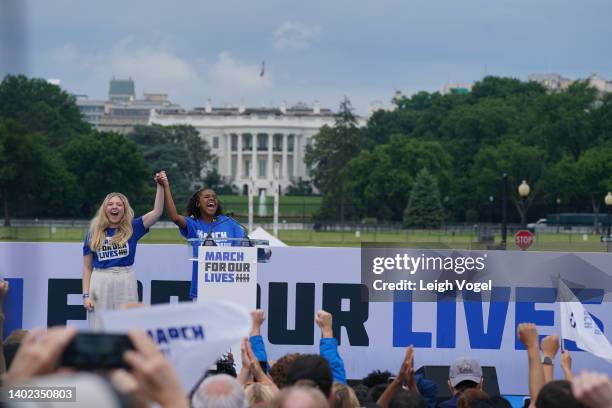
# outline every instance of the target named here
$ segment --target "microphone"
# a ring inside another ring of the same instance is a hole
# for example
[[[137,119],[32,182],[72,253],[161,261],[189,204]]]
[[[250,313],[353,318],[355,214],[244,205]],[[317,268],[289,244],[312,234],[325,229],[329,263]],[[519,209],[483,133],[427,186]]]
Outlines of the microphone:
[[[212,228],[202,243],[202,246],[217,246],[217,245],[215,241],[212,237]]]
[[[248,228],[234,218],[234,212],[231,212],[227,214],[224,214],[228,220],[232,220],[233,221],[240,226],[243,231],[243,239],[240,243],[240,246],[250,247],[255,246],[248,235]]]

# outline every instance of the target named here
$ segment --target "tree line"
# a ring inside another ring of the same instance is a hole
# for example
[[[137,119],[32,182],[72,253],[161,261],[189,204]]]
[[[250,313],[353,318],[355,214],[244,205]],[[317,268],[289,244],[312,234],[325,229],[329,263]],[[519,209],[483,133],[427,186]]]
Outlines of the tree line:
[[[434,227],[444,222],[499,221],[501,204],[501,174],[508,173],[510,208],[511,222],[519,219],[520,200],[516,189],[523,179],[532,187],[525,204],[531,221],[553,212],[599,212],[604,210],[603,197],[612,187],[612,94],[601,95],[584,81],[577,81],[563,92],[548,92],[539,84],[510,78],[484,77],[468,94],[427,92],[393,98],[394,110],[373,112],[364,128],[358,128],[349,100],[341,101],[334,127],[324,126],[307,149],[306,162],[311,167],[312,182],[324,197],[318,217],[323,220],[403,222],[407,225]],[[214,159],[208,145],[191,126],[137,126],[129,136],[95,130],[83,120],[74,97],[45,80],[9,75],[0,84],[0,203],[6,224],[14,217],[56,217],[89,218],[108,192],[121,191],[129,197],[138,213],[150,206],[154,189],[152,176],[160,167],[168,170],[178,202],[185,202],[195,187],[207,185],[227,194],[233,191],[210,165]],[[290,190],[295,194],[309,193],[313,190],[302,180]]]
[[[116,190],[126,194],[137,214],[151,207],[155,189],[153,178],[155,171],[164,168],[173,182],[173,189],[179,203],[186,202],[194,187],[210,184],[221,190],[226,189],[216,171],[209,171],[213,156],[207,143],[199,137],[197,130],[190,126],[139,126],[127,137],[116,133],[96,131],[84,120],[73,96],[44,80],[8,75],[0,84],[0,200],[5,225],[9,225],[12,217],[29,218],[59,217],[64,218],[90,218],[107,194]]]
[[[321,219],[351,221],[374,219],[380,222],[404,222],[406,226],[436,227],[445,222],[476,222],[499,221],[501,217],[502,174],[508,174],[510,221],[518,221],[524,203],[529,219],[537,219],[556,212],[600,212],[605,206],[602,199],[612,187],[612,94],[600,94],[585,81],[577,81],[564,91],[551,93],[538,83],[521,81],[517,79],[488,76],[475,83],[471,92],[446,94],[423,92],[410,96],[394,97],[394,110],[380,110],[371,115],[365,127],[358,129],[349,100],[341,102],[335,125],[323,127],[307,150],[306,161],[312,168],[313,183],[323,195],[323,204],[319,215]],[[523,179],[531,186],[531,192],[523,204],[516,189]]]

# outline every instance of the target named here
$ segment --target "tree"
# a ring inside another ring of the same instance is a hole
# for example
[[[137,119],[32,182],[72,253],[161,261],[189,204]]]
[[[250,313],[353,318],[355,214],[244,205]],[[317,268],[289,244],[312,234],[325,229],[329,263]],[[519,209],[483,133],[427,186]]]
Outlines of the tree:
[[[226,187],[222,187],[221,179],[216,180],[212,174],[207,182],[201,175],[211,173],[211,165],[213,158],[209,147],[205,140],[201,138],[196,128],[188,125],[167,126],[155,125],[151,126],[136,126],[133,132],[128,137],[136,143],[144,158],[151,172],[163,169],[167,171],[175,197],[178,202],[186,202],[192,193],[192,186],[197,185],[209,185],[209,182],[214,182],[216,186],[226,191]]]
[[[500,99],[484,99],[472,105],[462,105],[453,109],[445,119],[441,127],[442,139],[448,142],[447,146],[455,161],[455,165],[463,172],[467,171],[479,147],[496,144],[509,130],[517,116],[517,111]]]
[[[313,139],[313,144],[306,148],[305,162],[312,167],[311,176],[314,184],[323,195],[320,217],[327,219],[339,219],[344,222],[346,209],[344,181],[341,177],[341,172],[350,159],[354,157],[359,153],[361,145],[361,139],[350,101],[345,97],[341,104],[333,127],[323,126]]]
[[[12,119],[21,124],[27,132],[37,132],[47,135],[44,143],[53,148],[58,148],[64,145],[77,136],[90,132],[90,126],[83,119],[74,97],[65,92],[58,86],[50,84],[45,79],[28,78],[23,75],[7,75],[0,84],[0,119]]]
[[[485,98],[489,97],[500,98],[506,98],[518,95],[527,95],[531,96],[545,94],[546,90],[543,86],[535,82],[523,82],[515,78],[507,78],[491,76],[485,76],[482,80],[475,83],[471,92],[472,96],[476,98]]]
[[[612,190],[612,147],[607,146],[588,149],[582,154],[577,162],[577,170],[580,178],[579,182],[589,198],[592,210],[594,214],[594,229],[597,234],[599,232],[598,223],[598,216],[601,203],[606,192]]]
[[[497,197],[499,203],[500,179],[503,173],[508,174],[508,179],[510,198],[522,218],[543,189],[540,181],[545,169],[546,153],[541,149],[531,146],[526,146],[509,138],[504,140],[498,145],[485,147],[479,150],[474,159],[474,163],[470,173],[471,182],[465,185],[471,189],[474,201],[470,207],[478,209],[478,203],[485,203],[489,196]],[[516,190],[523,179],[531,186],[531,192],[523,206]]]
[[[348,163],[342,174],[342,178],[346,180],[346,190],[347,202],[350,203],[357,219],[367,217],[390,221],[401,221],[407,204],[411,188],[417,175],[421,169],[428,168],[441,182],[442,187],[445,191],[450,189],[452,169],[452,159],[440,143],[432,141],[417,140],[401,135],[394,135],[388,144],[378,146],[371,151],[363,151]]]
[[[592,129],[604,130],[596,126],[601,118],[596,115],[597,110],[597,92],[584,81],[578,81],[569,87],[567,91],[543,95],[535,98],[530,102],[529,114],[522,129],[517,133],[521,138],[521,143],[534,144],[547,151],[550,160],[556,162],[569,153],[576,161],[583,151],[591,147],[596,143],[598,138]]]
[[[576,161],[569,154],[553,166],[546,178],[546,186],[560,197],[566,206],[577,211],[586,211],[594,213],[593,224],[595,233],[599,232],[598,217],[603,199],[607,191],[612,190],[612,145],[605,145],[586,150]]]
[[[287,188],[286,195],[301,196],[313,195],[314,191],[312,186],[312,182],[309,180],[303,180],[301,177],[297,180],[293,181],[289,187]]]
[[[443,219],[443,211],[440,199],[440,195],[436,178],[424,167],[417,175],[411,191],[409,201],[404,213],[404,225],[409,227],[432,228],[438,228],[442,225]]]
[[[59,215],[70,214],[75,205],[76,178],[66,170],[64,162],[58,154],[49,150],[46,145],[45,137],[41,134],[29,132],[20,124],[13,120],[0,121],[0,193],[4,215],[4,222],[6,226],[10,225],[12,212],[19,208],[20,216],[32,216]]]
[[[78,212],[80,217],[90,217],[96,209],[106,194],[116,191],[123,193],[128,197],[136,212],[140,213],[150,207],[153,197],[153,173],[146,164],[142,155],[135,143],[116,133],[94,132],[88,135],[72,140],[62,152],[68,168],[78,179],[78,194],[80,206]]]
[[[212,169],[212,170],[208,172],[204,179],[204,187],[212,189],[219,195],[224,194],[237,194],[236,188],[232,185],[224,183],[222,177],[216,169]]]
[[[378,145],[387,143],[392,135],[397,134],[409,134],[414,130],[418,116],[417,112],[407,109],[398,109],[391,111],[379,110],[373,113],[368,120],[367,126],[362,130],[363,134],[364,147],[371,149]]]

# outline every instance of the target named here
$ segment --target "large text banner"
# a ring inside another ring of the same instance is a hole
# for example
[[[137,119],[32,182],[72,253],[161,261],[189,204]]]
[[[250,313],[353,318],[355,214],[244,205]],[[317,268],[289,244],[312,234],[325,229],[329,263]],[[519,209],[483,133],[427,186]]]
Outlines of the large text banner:
[[[527,356],[515,336],[515,328],[519,323],[528,321],[537,323],[540,334],[559,334],[559,305],[546,296],[528,301],[483,303],[473,302],[417,302],[413,303],[361,302],[360,248],[302,248],[273,248],[272,262],[259,265],[258,278],[260,303],[267,316],[262,333],[266,341],[269,358],[275,360],[287,352],[318,352],[319,331],[314,322],[314,312],[322,307],[334,314],[335,331],[340,334],[340,351],[345,362],[348,378],[360,378],[374,369],[399,370],[405,346],[412,344],[416,346],[415,365],[448,365],[451,360],[460,356],[472,356],[483,364],[496,366],[501,392],[512,394],[527,394]],[[0,243],[0,276],[10,281],[11,289],[5,305],[7,317],[5,328],[30,328],[68,322],[86,328],[86,314],[81,303],[82,245],[65,243]],[[157,303],[187,301],[191,273],[190,248],[186,245],[138,245],[135,268],[144,303]],[[610,364],[586,353],[577,351],[573,353],[573,364],[576,371],[584,368],[609,372]],[[586,304],[589,312],[600,321],[609,339],[612,326],[612,307],[610,303]],[[575,255],[595,265],[612,265],[610,254],[585,253]],[[555,253],[522,253],[521,256],[544,262],[560,255]],[[562,376],[557,365],[556,377]]]

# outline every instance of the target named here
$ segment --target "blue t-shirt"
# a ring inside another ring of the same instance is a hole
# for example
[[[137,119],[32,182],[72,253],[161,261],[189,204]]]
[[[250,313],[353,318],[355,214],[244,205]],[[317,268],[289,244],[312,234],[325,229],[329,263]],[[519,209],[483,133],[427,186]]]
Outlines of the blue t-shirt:
[[[83,249],[83,256],[93,253],[93,267],[100,269],[115,267],[129,266],[133,265],[136,252],[137,241],[145,235],[149,230],[144,225],[142,217],[132,220],[132,226],[133,232],[126,244],[122,245],[114,244],[110,243],[111,238],[115,235],[116,228],[107,228],[105,242],[101,249],[96,251],[92,251],[89,246],[89,234],[85,237]]]
[[[241,244],[237,241],[224,241],[223,238],[243,238],[245,234],[243,228],[233,219],[227,216],[219,215],[214,223],[209,223],[201,219],[196,219],[189,217],[184,217],[187,227],[179,229],[182,236],[188,239],[195,238],[203,239],[209,237],[214,238],[217,246],[238,246]],[[192,270],[192,279],[189,296],[192,298],[197,298],[197,289],[198,263],[194,260]],[[193,257],[197,259],[199,246],[194,244],[193,249]]]

